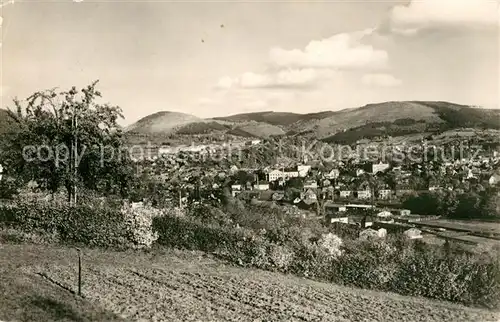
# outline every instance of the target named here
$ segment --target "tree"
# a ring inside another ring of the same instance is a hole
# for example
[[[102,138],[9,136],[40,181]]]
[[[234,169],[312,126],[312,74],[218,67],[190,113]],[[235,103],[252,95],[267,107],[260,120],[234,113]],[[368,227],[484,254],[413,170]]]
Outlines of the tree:
[[[1,162],[11,169],[11,174],[25,181],[35,180],[44,188],[53,193],[63,186],[67,189],[69,201],[74,198],[77,186],[108,193],[127,193],[127,185],[132,180],[133,170],[129,156],[124,150],[124,142],[121,129],[116,120],[123,117],[119,107],[97,103],[102,94],[96,89],[97,81],[79,91],[74,86],[68,91],[59,92],[55,89],[36,92],[24,101],[14,100],[15,111],[9,110],[9,115],[19,124],[19,130],[8,135],[6,146],[0,157]]]
[[[497,194],[493,194],[488,196],[485,198],[484,212],[484,217],[489,217],[500,218],[500,196]]]
[[[406,199],[403,203],[403,208],[409,209],[413,213],[421,215],[430,215],[428,216],[440,215],[439,211],[440,211],[441,207],[440,206],[439,195],[426,192],[416,196],[412,196]]]
[[[481,196],[475,193],[468,193],[460,196],[455,214],[454,215],[455,218],[478,218],[482,217],[483,212],[482,207],[482,200]]]
[[[252,183],[254,179],[254,176],[251,174],[243,170],[239,170],[235,175],[235,180],[238,184],[245,185],[249,182]]]
[[[286,188],[293,188],[297,189],[302,190],[304,186],[303,181],[301,178],[297,177],[292,177],[287,180],[285,184]]]

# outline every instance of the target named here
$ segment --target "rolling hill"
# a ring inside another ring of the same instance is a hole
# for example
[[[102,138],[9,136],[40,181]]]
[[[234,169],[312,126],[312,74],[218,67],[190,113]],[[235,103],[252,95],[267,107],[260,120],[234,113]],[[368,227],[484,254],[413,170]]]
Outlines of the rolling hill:
[[[413,101],[395,101],[366,105],[362,107],[346,109],[338,111],[328,111],[305,114],[265,111],[266,112],[247,113],[209,119],[202,119],[192,115],[174,112],[159,112],[148,116],[140,120],[126,129],[129,133],[151,134],[188,135],[214,135],[225,134],[243,137],[264,137],[286,135],[290,136],[309,137],[328,141],[349,142],[358,139],[386,135],[396,136],[416,133],[433,132],[461,128],[481,128],[500,129],[500,110],[491,110],[472,107],[447,102]]]
[[[330,116],[336,112],[330,111],[326,111],[315,113],[301,114],[285,112],[279,112],[267,111],[265,112],[261,112],[238,114],[225,117],[217,117],[213,119],[234,122],[246,122],[250,121],[261,122],[281,126],[286,126],[291,125],[300,121],[307,120],[321,119]]]
[[[170,133],[181,127],[191,123],[203,122],[201,121],[203,120],[193,115],[178,112],[162,111],[147,116],[141,119],[135,123],[127,127],[124,131],[145,134]]]

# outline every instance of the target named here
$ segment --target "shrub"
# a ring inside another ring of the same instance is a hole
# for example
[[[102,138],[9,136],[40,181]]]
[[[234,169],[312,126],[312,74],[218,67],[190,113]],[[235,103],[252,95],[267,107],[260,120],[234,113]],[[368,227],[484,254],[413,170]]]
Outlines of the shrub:
[[[121,211],[124,217],[128,240],[132,243],[132,248],[150,248],[154,242],[158,239],[158,233],[153,231],[153,218],[162,216],[162,211],[151,207],[139,205],[139,206],[126,204],[122,207]]]
[[[18,230],[24,234],[43,234],[47,236],[46,241],[54,241],[53,234],[58,235],[58,241],[62,243],[92,246],[123,248],[131,246],[138,248],[151,245],[156,238],[151,228],[152,217],[160,213],[152,208],[138,209],[111,207],[99,201],[95,202],[88,202],[74,206],[70,206],[65,202],[40,200],[33,198],[23,198],[11,203],[0,205],[0,226]]]
[[[295,255],[294,251],[290,248],[286,246],[271,244],[268,248],[268,256],[270,260],[271,265],[278,270],[283,272],[287,272],[293,260]]]
[[[475,256],[468,254],[446,256],[444,252],[437,250],[429,250],[425,252],[414,252],[412,256],[407,256],[400,264],[396,275],[392,282],[392,288],[405,295],[422,296],[467,304],[480,304],[491,307],[498,305],[498,297],[500,293],[500,280],[498,260],[494,260],[488,263],[480,263]]]
[[[320,240],[318,242],[318,246],[319,246],[327,251],[327,253],[336,258],[337,257],[341,255],[342,251],[341,252],[342,241],[339,237],[331,233],[329,233],[321,236]]]

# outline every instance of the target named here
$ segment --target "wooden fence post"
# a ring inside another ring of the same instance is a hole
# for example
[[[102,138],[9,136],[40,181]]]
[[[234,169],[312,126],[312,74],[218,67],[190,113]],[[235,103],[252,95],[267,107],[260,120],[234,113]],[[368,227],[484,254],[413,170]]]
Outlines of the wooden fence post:
[[[82,296],[81,289],[81,251],[78,247],[77,249],[78,253],[78,295],[81,296]]]

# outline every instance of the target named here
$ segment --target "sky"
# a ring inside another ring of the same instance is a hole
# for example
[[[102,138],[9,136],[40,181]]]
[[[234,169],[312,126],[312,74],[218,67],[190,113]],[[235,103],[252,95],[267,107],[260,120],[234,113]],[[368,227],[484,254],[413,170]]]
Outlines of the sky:
[[[22,99],[39,90],[53,88],[68,89],[72,86],[83,87],[98,79],[104,101],[123,108],[126,125],[157,111],[176,111],[203,117],[211,117],[258,111],[284,111],[302,113],[358,107],[370,103],[399,100],[440,100],[499,109],[499,15],[498,2],[493,0],[327,1],[246,1],[242,2],[214,1],[161,1],[19,0],[11,1],[1,0],[0,17],[1,45],[0,49],[1,107],[10,107],[14,96]]]

